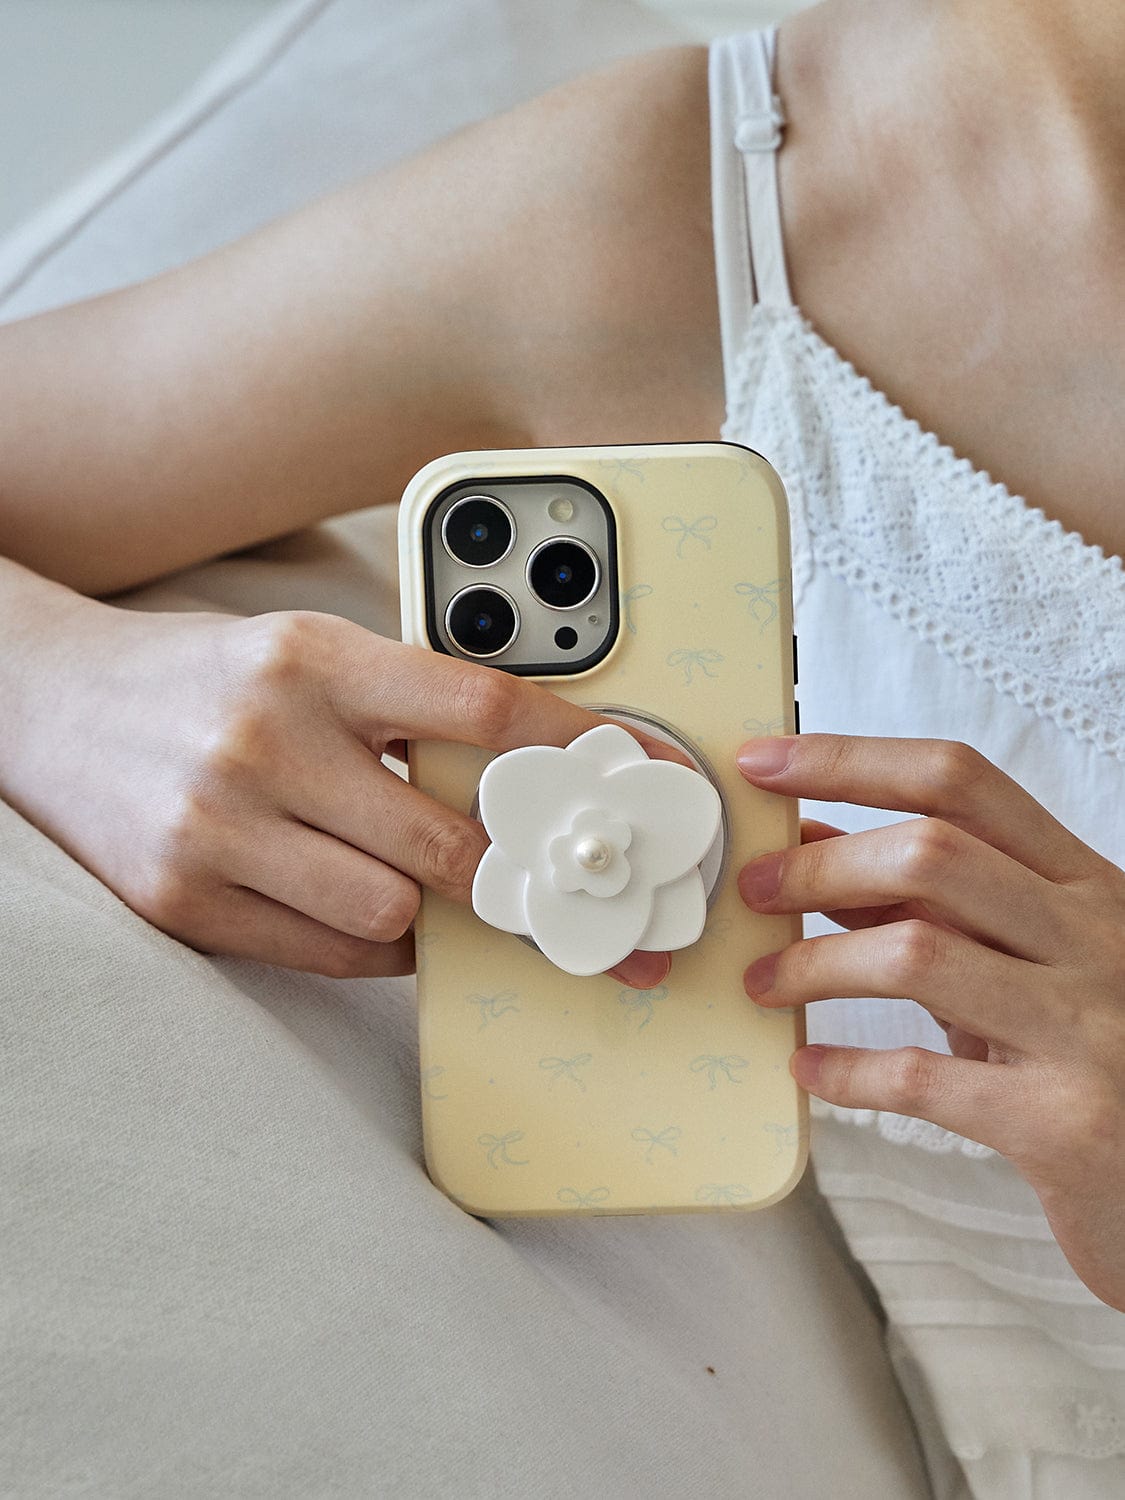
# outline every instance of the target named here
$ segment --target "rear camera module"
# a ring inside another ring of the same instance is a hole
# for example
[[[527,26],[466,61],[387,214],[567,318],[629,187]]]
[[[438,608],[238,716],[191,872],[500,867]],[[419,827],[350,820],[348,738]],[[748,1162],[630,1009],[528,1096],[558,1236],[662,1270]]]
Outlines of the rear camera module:
[[[530,590],[549,608],[561,610],[576,608],[584,604],[596,593],[599,583],[599,569],[597,559],[585,544],[573,539],[557,538],[546,541],[532,552],[527,564],[527,580]]]
[[[512,600],[499,590],[480,587],[472,587],[462,591],[451,600],[446,612],[445,625],[449,637],[462,652],[479,659],[498,655],[510,646],[518,633],[519,625],[518,613]]]
[[[495,499],[480,495],[472,495],[457,501],[446,513],[442,523],[441,534],[446,549],[454,559],[470,567],[486,567],[495,564],[507,555],[514,543],[515,527],[511,514],[505,506]]]

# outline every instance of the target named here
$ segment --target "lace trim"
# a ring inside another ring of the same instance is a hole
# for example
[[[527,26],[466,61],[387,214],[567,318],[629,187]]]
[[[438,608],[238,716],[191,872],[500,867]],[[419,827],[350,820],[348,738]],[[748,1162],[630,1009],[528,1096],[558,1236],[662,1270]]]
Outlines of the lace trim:
[[[790,495],[795,599],[799,604],[816,560],[941,651],[1021,704],[1105,753],[1125,761],[1125,564],[1020,498],[911,419],[818,334],[797,308],[756,305],[736,364],[722,436],[760,447],[781,472]]]
[[[994,1149],[927,1121],[890,1112],[867,1109],[853,1109],[828,1103],[810,1095],[810,1110],[814,1119],[829,1119],[852,1125],[873,1127],[883,1139],[896,1144],[909,1144],[935,1154],[958,1152],[971,1159],[980,1160],[993,1158],[999,1155]],[[815,1152],[815,1136],[812,1147]]]
[[[982,1460],[987,1453],[1004,1449],[1023,1456],[1036,1453],[1092,1460],[1114,1459],[1125,1454],[1125,1409],[1106,1389],[1087,1383],[1062,1385],[1054,1382],[1042,1389],[1018,1380],[1019,1362],[1004,1361],[1009,1377],[988,1385],[970,1385],[965,1378],[966,1371],[943,1367],[939,1376],[922,1348],[915,1350],[893,1323],[887,1330],[887,1351],[911,1402],[935,1414],[949,1448],[960,1459],[970,1462]]]
[[[1125,1419],[1092,1390],[1056,1391],[1048,1395],[1022,1388],[1012,1411],[992,1411],[995,1427],[984,1440],[967,1410],[949,1416],[946,1427],[948,1443],[956,1456],[967,1461],[982,1459],[988,1451],[999,1448],[1097,1460],[1125,1456]],[[971,1389],[962,1394],[967,1406],[972,1401],[974,1393]]]

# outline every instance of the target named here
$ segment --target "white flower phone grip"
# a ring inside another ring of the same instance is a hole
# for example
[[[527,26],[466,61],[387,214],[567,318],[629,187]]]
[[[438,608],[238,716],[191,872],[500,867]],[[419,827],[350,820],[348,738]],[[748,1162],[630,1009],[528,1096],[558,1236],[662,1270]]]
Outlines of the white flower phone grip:
[[[565,748],[535,745],[498,755],[483,771],[478,790],[479,815],[492,842],[479,863],[471,892],[475,913],[495,928],[531,938],[551,962],[572,975],[589,976],[616,966],[635,949],[670,951],[688,946],[700,938],[707,916],[707,892],[700,866],[719,833],[723,814],[720,795],[704,774],[676,762],[650,759],[636,739],[621,727],[607,723],[581,735]]]

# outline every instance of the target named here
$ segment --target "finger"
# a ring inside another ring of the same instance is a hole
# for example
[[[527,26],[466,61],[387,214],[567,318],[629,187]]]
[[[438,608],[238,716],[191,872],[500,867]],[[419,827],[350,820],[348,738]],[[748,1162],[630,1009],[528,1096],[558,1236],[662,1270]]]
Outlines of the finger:
[[[888,1111],[925,1120],[1014,1157],[1027,1137],[1027,1115],[1037,1107],[1027,1088],[1026,1068],[1019,1064],[991,1063],[947,1056],[914,1046],[884,1051],[817,1044],[797,1049],[789,1066],[797,1083],[827,1102],[845,1107]]]
[[[627,959],[606,973],[634,989],[646,989],[658,987],[667,977],[671,968],[671,955],[665,951],[635,950]]]
[[[796,1006],[827,998],[874,997],[911,999],[963,1030],[984,1035],[1008,1049],[1027,1053],[1050,1020],[1051,1009],[1042,967],[997,952],[950,931],[922,921],[909,921],[869,930],[810,937],[758,960],[744,974],[744,985],[754,1002],[767,1008]]]
[[[371,637],[365,648],[372,656],[366,675],[354,671],[343,675],[339,707],[345,719],[368,743],[382,747],[397,740],[454,741],[499,751],[534,744],[565,746],[580,734],[612,719],[573,704],[529,679],[399,642]],[[655,758],[689,761],[681,752],[626,725],[622,725]]]
[[[286,797],[287,810],[304,823],[394,868],[406,877],[446,897],[466,904],[470,899],[473,877],[489,841],[481,823],[435,800],[391,770],[354,737],[340,733],[331,750],[332,775],[294,780]]]
[[[1067,957],[1075,947],[1072,916],[1053,884],[1007,855],[961,829],[937,818],[918,818],[772,853],[749,863],[739,873],[739,889],[747,905],[760,912],[830,911],[843,908],[882,907],[905,900],[920,900],[943,921],[1006,952],[1049,962]]]
[[[489,840],[481,824],[438,802],[386,768],[356,740],[343,737],[332,753],[334,775],[293,786],[292,812],[313,830],[321,830],[338,849],[352,848],[355,859],[386,870],[412,878],[405,882],[418,900],[415,882],[455,900],[468,904],[476,868]],[[339,915],[336,888],[317,891],[318,909],[309,913],[309,894],[294,888],[293,861],[289,860],[283,870],[274,872],[268,894],[324,920]],[[668,954],[637,950],[612,972],[623,982],[639,989],[661,984],[671,968]],[[364,915],[364,889],[356,887],[345,893],[349,916]],[[245,883],[263,891],[258,850]],[[352,878],[370,878],[372,873],[353,863],[348,867]],[[343,882],[346,872],[342,862],[333,860],[333,878]]]
[[[196,935],[187,934],[182,939],[205,953],[250,959],[335,978],[382,977],[410,974],[414,967],[413,935],[409,932],[394,942],[370,942],[337,930],[251,890],[232,886],[213,901]]]
[[[341,933],[376,943],[396,941],[407,932],[418,910],[421,896],[417,885],[398,870],[321,831],[289,819],[270,823],[268,832],[228,863],[227,872],[234,882]]]
[[[802,843],[818,842],[824,839],[846,835],[846,830],[813,818],[800,817],[801,841]]]
[[[1104,861],[1049,813],[1027,791],[978,752],[962,742],[933,739],[885,738],[812,733],[748,741],[737,754],[740,771],[752,782],[789,795],[932,815],[963,829],[1046,878],[1064,882],[1103,874]]]
[[[824,910],[821,914],[842,927],[853,929],[875,926],[890,922],[920,918],[944,925],[922,901],[902,901],[883,906],[864,908],[840,908]],[[816,819],[801,818],[802,843],[819,842],[826,838],[845,836],[847,831]]]

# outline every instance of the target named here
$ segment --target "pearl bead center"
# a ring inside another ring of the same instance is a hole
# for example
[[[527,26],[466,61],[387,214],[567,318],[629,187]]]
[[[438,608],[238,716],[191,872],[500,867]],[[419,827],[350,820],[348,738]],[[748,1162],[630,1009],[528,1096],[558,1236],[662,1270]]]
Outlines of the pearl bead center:
[[[580,867],[593,873],[600,872],[606,869],[613,857],[613,851],[610,845],[600,838],[592,837],[584,837],[575,846],[575,858]]]

